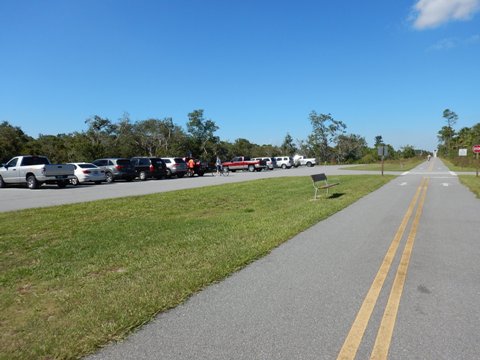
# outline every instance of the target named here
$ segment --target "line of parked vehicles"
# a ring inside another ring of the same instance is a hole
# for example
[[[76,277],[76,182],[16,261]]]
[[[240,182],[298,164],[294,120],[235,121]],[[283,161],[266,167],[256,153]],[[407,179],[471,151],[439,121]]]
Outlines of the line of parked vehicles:
[[[37,189],[43,184],[57,184],[58,187],[62,188],[70,184],[75,186],[82,183],[92,183],[99,184],[104,182],[109,183],[119,180],[132,181],[137,178],[143,181],[149,179],[161,179],[174,177],[181,178],[185,176],[203,176],[206,172],[215,171],[215,165],[193,159],[192,167],[188,168],[187,163],[192,158],[170,157],[134,157],[130,159],[126,158],[107,158],[97,159],[90,163],[82,162],[63,164],[51,164],[47,157],[27,155],[14,157],[6,163],[0,165],[0,189],[10,184],[22,184],[31,189]],[[302,165],[311,166],[315,165],[315,159],[310,159],[306,162],[302,163],[294,157],[264,157],[260,158],[236,157],[230,161],[222,163],[223,168],[232,172],[237,170],[256,171],[267,169],[281,168],[285,169]]]

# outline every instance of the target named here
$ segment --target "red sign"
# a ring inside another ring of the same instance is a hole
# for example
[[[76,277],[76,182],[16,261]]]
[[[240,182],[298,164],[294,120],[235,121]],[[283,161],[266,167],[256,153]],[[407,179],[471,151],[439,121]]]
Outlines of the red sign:
[[[474,153],[480,153],[480,145],[474,145],[472,149]]]

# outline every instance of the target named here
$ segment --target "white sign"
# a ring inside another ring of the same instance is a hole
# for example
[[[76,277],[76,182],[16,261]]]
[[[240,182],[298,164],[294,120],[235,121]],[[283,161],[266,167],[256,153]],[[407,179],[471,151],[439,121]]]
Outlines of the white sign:
[[[467,156],[467,149],[459,149],[459,156]]]

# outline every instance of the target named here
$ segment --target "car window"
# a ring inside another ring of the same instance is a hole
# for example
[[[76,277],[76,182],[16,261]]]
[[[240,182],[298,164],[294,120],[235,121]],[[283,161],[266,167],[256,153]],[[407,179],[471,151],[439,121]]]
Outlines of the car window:
[[[46,157],[38,157],[32,156],[34,157],[27,157],[23,158],[22,164],[23,166],[36,165],[48,165],[49,163]]]
[[[171,163],[170,159],[164,159],[162,160],[166,163]]]
[[[97,167],[93,164],[89,164],[88,163],[84,164],[79,164],[77,165],[81,168],[89,169],[91,168],[95,168]],[[75,168],[77,168],[76,166]]]
[[[145,166],[149,166],[150,164],[150,160],[146,158],[142,158],[138,159],[138,165]]]
[[[176,158],[174,159],[175,163],[184,163],[185,161],[181,158]]]
[[[117,159],[117,164],[119,165],[126,166],[131,165],[131,164],[130,160],[126,159],[119,159],[118,161]]]
[[[18,159],[19,158],[16,158],[12,159],[8,164],[7,162],[6,166],[11,167],[15,167],[17,165]]]

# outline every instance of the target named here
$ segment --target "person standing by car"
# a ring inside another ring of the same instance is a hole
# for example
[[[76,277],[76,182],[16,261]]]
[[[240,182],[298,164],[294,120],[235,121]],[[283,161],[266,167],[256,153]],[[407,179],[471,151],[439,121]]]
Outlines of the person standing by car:
[[[216,174],[217,176],[220,175],[221,170],[222,166],[222,162],[220,158],[219,157],[218,155],[216,158]]]

